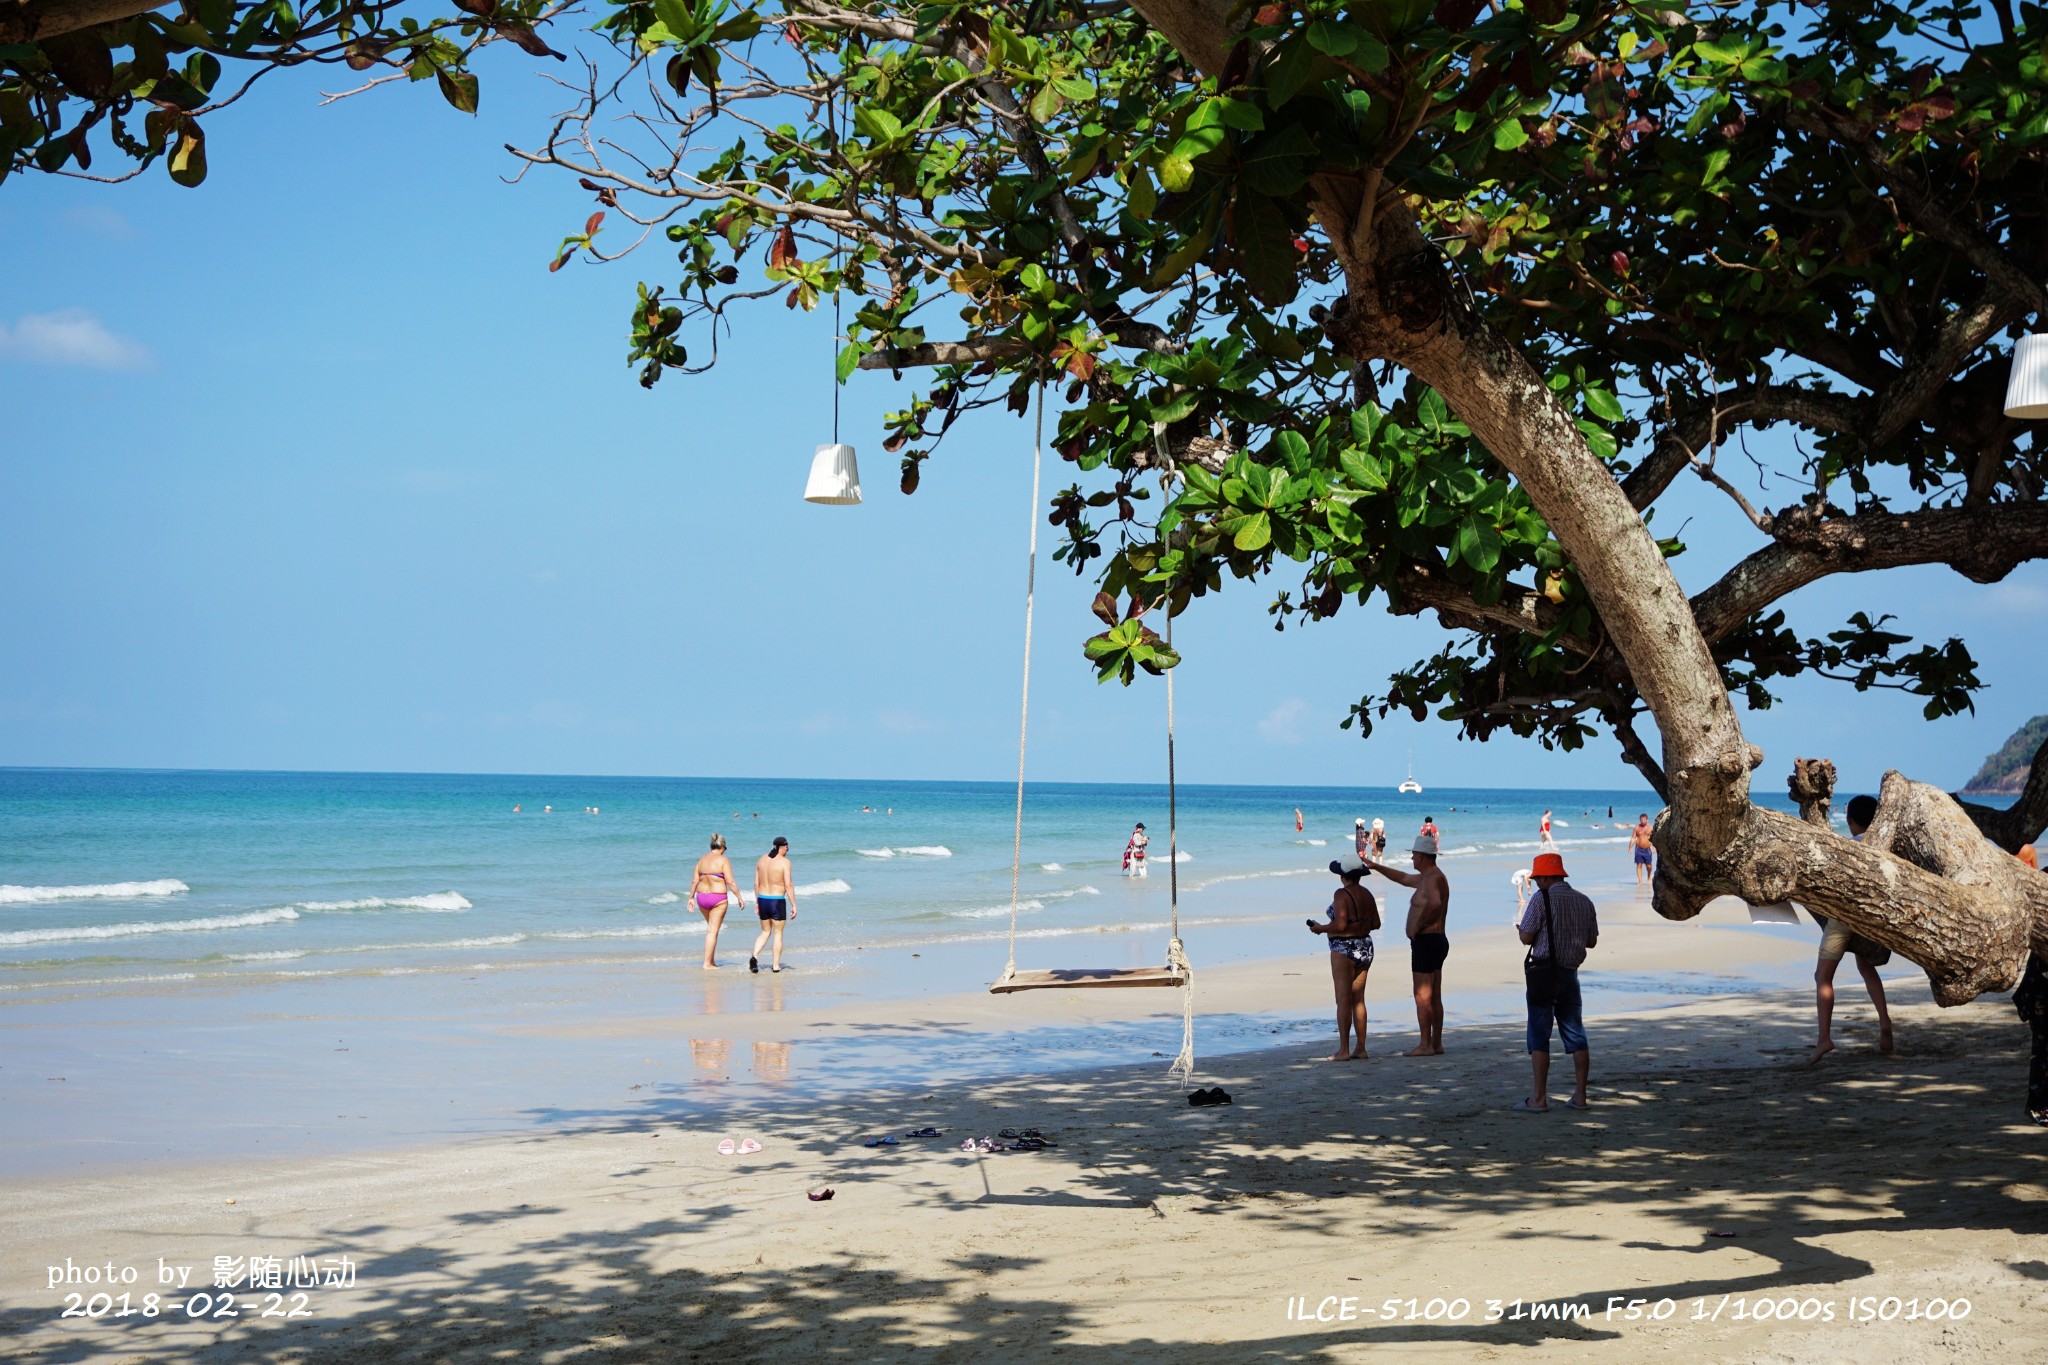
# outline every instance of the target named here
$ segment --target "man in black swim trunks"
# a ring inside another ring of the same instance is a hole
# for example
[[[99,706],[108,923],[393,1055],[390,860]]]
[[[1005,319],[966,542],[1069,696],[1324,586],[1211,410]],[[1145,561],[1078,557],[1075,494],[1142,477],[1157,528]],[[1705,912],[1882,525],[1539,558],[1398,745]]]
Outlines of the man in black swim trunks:
[[[1411,945],[1411,969],[1420,1040],[1405,1056],[1442,1055],[1443,1008],[1441,970],[1450,949],[1446,930],[1449,896],[1448,880],[1438,866],[1438,840],[1425,833],[1416,838],[1410,855],[1415,871],[1409,874],[1370,859],[1364,860],[1369,868],[1414,891],[1409,903],[1406,928]]]

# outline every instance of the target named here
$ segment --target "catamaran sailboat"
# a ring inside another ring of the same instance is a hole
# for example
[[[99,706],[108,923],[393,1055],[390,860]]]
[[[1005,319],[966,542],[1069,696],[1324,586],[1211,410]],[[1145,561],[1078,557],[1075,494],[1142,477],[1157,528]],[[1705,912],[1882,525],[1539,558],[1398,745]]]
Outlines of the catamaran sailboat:
[[[1411,749],[1406,779],[1397,787],[1397,792],[1401,794],[1421,794],[1423,790],[1422,785],[1414,779],[1412,768],[1412,751]]]

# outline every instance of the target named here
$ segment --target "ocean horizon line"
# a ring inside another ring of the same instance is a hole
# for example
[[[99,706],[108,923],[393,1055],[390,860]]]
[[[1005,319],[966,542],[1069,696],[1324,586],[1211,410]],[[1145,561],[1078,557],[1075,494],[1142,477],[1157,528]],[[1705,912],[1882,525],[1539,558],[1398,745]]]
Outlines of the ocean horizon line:
[[[1015,790],[1014,777],[980,779],[879,777],[781,777],[726,774],[649,774],[401,769],[174,767],[135,767],[96,765],[0,765],[0,774],[105,774],[175,776],[405,778],[506,779],[625,782],[721,782],[771,784],[815,784],[853,786],[878,783],[931,788],[992,788]],[[1360,792],[1397,791],[1398,780],[1350,784],[1259,782],[1229,783],[1179,781],[1178,788],[1187,791]],[[1445,782],[1431,787],[1424,792],[1473,792],[1536,793],[1553,795],[1638,793],[1662,802],[1649,787],[1473,786]],[[1167,782],[1026,778],[1025,789],[1076,788],[1166,791]]]

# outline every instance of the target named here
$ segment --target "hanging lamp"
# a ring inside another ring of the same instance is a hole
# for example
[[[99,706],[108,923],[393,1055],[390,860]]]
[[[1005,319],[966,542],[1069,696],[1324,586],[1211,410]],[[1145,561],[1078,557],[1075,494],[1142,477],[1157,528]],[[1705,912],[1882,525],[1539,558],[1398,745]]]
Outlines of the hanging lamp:
[[[808,502],[831,505],[856,505],[862,502],[855,447],[835,441],[817,446],[803,497]]]
[[[2014,349],[2003,411],[2007,417],[2022,419],[2048,419],[2048,334],[2031,334],[2021,337]]]
[[[843,385],[837,371],[837,348],[844,342],[840,291],[834,287],[834,339],[832,409],[832,442],[816,447],[803,498],[808,502],[827,505],[856,505],[862,502],[855,447],[839,441],[840,390]],[[836,130],[836,111],[828,103],[828,119]],[[835,235],[834,263],[836,272],[840,254]]]

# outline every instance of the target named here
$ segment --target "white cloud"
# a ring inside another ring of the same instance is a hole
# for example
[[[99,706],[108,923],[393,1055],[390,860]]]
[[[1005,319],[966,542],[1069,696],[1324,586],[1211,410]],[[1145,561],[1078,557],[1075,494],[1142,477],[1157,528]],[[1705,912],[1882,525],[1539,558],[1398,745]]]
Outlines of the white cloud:
[[[0,357],[40,364],[110,370],[136,370],[151,366],[152,354],[141,344],[111,332],[92,313],[76,308],[49,313],[24,315],[12,326],[0,321]]]
[[[1300,744],[1304,740],[1303,724],[1311,716],[1311,707],[1301,698],[1288,698],[1274,707],[1256,726],[1259,735],[1270,743],[1291,745]]]

